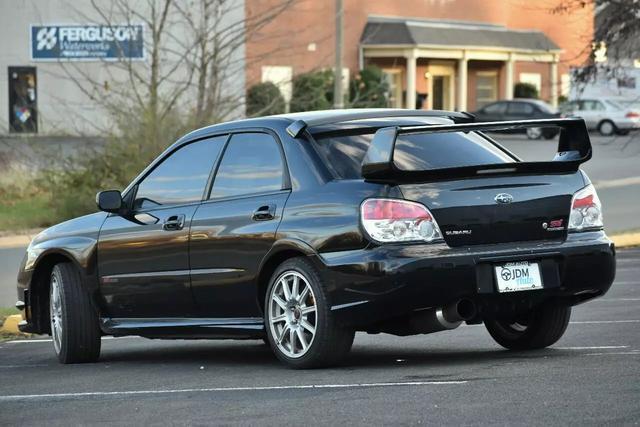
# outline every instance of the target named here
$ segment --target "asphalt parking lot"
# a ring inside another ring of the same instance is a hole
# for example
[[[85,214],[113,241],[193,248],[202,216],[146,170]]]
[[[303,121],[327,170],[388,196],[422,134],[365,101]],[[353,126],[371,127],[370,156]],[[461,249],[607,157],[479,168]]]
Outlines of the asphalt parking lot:
[[[582,425],[638,425],[640,418],[640,249],[619,251],[617,280],[609,293],[602,298],[575,308],[567,334],[552,348],[529,353],[504,351],[493,342],[482,326],[464,326],[452,332],[404,338],[382,335],[358,334],[351,355],[341,367],[322,370],[296,371],[282,367],[264,344],[256,341],[157,341],[138,338],[103,339],[102,359],[96,364],[62,366],[56,362],[50,340],[0,342],[0,425],[66,425],[108,423],[125,424],[369,424],[421,424]]]

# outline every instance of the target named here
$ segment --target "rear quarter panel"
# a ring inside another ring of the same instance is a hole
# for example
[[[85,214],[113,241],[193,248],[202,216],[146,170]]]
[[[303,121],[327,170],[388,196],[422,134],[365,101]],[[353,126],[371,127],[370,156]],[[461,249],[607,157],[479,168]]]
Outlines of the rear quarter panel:
[[[402,196],[398,188],[379,184],[367,183],[361,180],[334,180],[313,188],[292,192],[286,206],[283,218],[278,231],[277,239],[292,239],[304,241],[318,253],[342,251],[364,248],[369,244],[360,226],[360,205],[364,199],[371,197],[387,197],[398,198]]]

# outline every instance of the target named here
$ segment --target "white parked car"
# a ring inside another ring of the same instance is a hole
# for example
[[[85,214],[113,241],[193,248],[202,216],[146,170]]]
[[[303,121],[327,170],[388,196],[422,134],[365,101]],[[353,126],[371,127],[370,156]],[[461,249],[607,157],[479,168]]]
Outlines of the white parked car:
[[[560,106],[560,110],[563,116],[580,117],[584,119],[589,130],[598,130],[602,136],[609,136],[615,133],[625,135],[631,130],[640,128],[640,110],[622,104],[616,100],[601,98],[599,99],[586,99],[570,101]]]

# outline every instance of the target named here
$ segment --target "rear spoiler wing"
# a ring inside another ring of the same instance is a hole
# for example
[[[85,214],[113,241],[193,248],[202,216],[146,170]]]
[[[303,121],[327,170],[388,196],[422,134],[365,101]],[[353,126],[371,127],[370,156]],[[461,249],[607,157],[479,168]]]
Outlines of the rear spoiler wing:
[[[584,120],[576,118],[554,119],[452,124],[440,125],[398,126],[381,128],[376,132],[362,163],[362,175],[366,180],[397,183],[436,179],[503,174],[520,174],[565,173],[577,171],[580,164],[589,160],[593,154],[588,132]],[[551,161],[506,163],[413,171],[397,169],[394,162],[394,151],[398,136],[403,135],[481,131],[495,131],[534,128],[537,127],[560,127],[560,137],[556,156]]]

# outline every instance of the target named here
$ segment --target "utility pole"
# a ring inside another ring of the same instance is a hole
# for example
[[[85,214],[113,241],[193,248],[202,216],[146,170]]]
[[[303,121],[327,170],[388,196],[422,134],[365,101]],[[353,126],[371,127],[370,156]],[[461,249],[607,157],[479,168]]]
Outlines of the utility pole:
[[[344,108],[343,83],[342,80],[343,70],[342,61],[343,39],[343,0],[336,0],[336,33],[335,56],[334,88],[334,108],[339,109]]]

